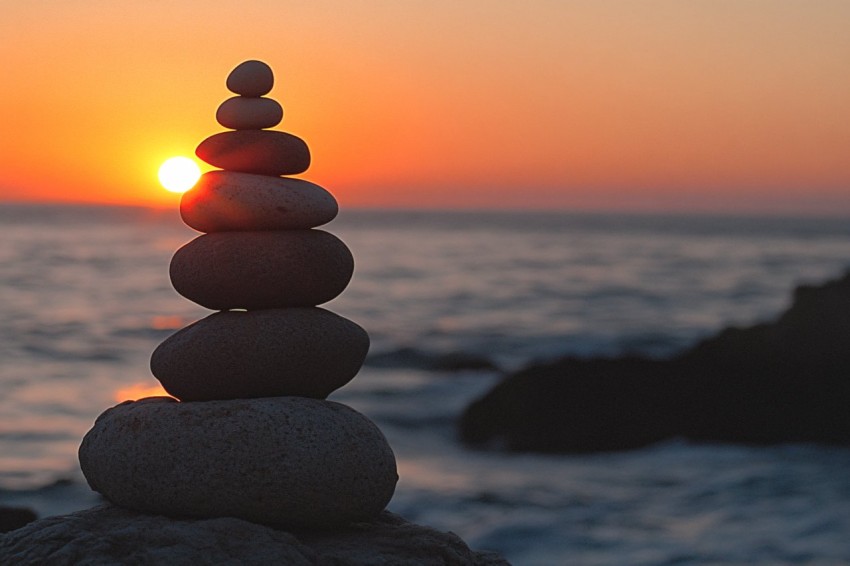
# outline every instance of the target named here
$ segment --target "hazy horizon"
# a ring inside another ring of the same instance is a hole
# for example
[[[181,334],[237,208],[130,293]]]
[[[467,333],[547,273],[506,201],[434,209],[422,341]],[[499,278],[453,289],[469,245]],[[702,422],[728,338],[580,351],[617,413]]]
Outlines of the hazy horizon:
[[[850,210],[839,209],[823,210],[809,210],[723,209],[675,209],[653,208],[638,209],[618,208],[577,208],[515,207],[492,207],[480,206],[456,207],[431,205],[427,206],[348,204],[343,203],[340,214],[350,211],[401,213],[410,212],[460,214],[534,214],[590,216],[638,216],[683,217],[750,218],[779,219],[784,218],[838,220],[845,219],[850,220]],[[0,206],[95,208],[132,208],[149,209],[179,214],[178,200],[173,203],[124,203],[85,201],[53,200],[8,200],[0,199]]]

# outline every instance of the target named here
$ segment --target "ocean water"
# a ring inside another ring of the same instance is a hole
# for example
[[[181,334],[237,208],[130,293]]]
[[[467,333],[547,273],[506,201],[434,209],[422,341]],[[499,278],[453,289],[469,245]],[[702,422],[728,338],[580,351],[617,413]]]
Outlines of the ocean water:
[[[826,281],[850,268],[850,223],[846,219],[637,216],[510,212],[472,213],[347,211],[325,228],[341,237],[355,253],[356,274],[345,294],[325,306],[363,325],[373,338],[370,360],[354,381],[330,397],[367,414],[384,432],[397,455],[401,479],[390,509],[414,521],[458,533],[474,548],[499,551],[517,565],[594,564],[850,564],[850,448],[791,445],[759,448],[672,442],[630,452],[575,456],[513,454],[469,450],[456,441],[455,420],[465,405],[495,385],[503,372],[562,355],[670,354],[729,324],[744,325],[774,317],[788,305],[794,285]],[[99,502],[79,473],[75,450],[97,415],[112,404],[156,390],[147,365],[151,351],[173,331],[210,312],[178,296],[167,279],[170,255],[196,234],[181,223],[176,212],[128,208],[0,205],[0,505],[29,505],[43,515],[67,513]],[[498,370],[437,371],[429,361],[456,354],[488,359]]]

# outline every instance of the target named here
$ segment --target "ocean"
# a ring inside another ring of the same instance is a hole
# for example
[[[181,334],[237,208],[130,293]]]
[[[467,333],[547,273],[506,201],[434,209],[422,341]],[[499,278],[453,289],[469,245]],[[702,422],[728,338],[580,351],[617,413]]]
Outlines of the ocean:
[[[659,358],[669,355],[728,325],[745,325],[773,318],[788,305],[794,285],[826,281],[850,269],[850,223],[847,219],[581,214],[541,212],[346,211],[324,228],[342,238],[355,254],[356,274],[345,293],[325,306],[367,328],[373,341],[369,360],[354,381],[330,397],[363,412],[380,426],[397,455],[400,481],[389,508],[410,520],[459,534],[472,548],[498,551],[516,565],[729,564],[850,564],[850,448],[792,445],[757,447],[670,442],[635,451],[586,455],[537,455],[471,450],[458,443],[455,422],[464,407],[492,387],[506,371],[566,355],[587,356],[635,353]],[[0,204],[0,505],[26,505],[44,516],[71,512],[99,503],[79,472],[75,450],[98,414],[121,400],[146,395],[158,384],[147,367],[151,351],[172,332],[210,312],[180,297],[169,284],[168,263],[174,251],[197,234],[182,224],[176,211],[135,208]],[[489,361],[491,368],[457,370],[432,362],[457,357]]]

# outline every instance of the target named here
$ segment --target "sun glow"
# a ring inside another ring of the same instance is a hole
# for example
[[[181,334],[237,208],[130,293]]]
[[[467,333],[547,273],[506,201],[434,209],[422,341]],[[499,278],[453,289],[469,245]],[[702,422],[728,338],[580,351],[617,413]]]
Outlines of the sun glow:
[[[178,156],[167,159],[159,168],[158,176],[161,184],[166,190],[177,193],[182,193],[187,191],[193,187],[201,175],[200,169],[195,161],[187,157]]]
[[[148,381],[131,384],[125,387],[120,388],[114,392],[113,399],[118,402],[122,402],[128,400],[136,400],[148,397],[161,396],[170,396],[159,383],[153,384]]]

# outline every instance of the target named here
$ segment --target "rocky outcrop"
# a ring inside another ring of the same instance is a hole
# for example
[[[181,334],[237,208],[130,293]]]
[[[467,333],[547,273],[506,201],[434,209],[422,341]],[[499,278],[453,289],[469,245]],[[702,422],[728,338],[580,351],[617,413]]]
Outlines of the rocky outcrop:
[[[466,409],[460,421],[460,438],[470,445],[499,447],[517,451],[578,452],[630,449],[677,437],[696,441],[759,444],[802,442],[850,445],[850,273],[820,286],[801,286],[795,290],[792,306],[775,320],[745,328],[728,328],[667,361],[632,357],[601,359],[566,358],[550,364],[530,367],[511,375]]]
[[[33,565],[51,564],[55,566],[85,564],[190,565],[194,566],[219,564],[354,565],[406,564],[429,565],[470,565],[493,566],[509,564],[495,554],[473,551],[456,535],[416,525],[388,512],[367,523],[359,523],[340,530],[304,533],[283,531],[233,518],[178,520],[139,513],[108,504],[69,515],[43,519],[0,537],[0,564]]]
[[[33,509],[22,507],[14,507],[0,506],[0,533],[10,532],[36,520],[37,516]]]

